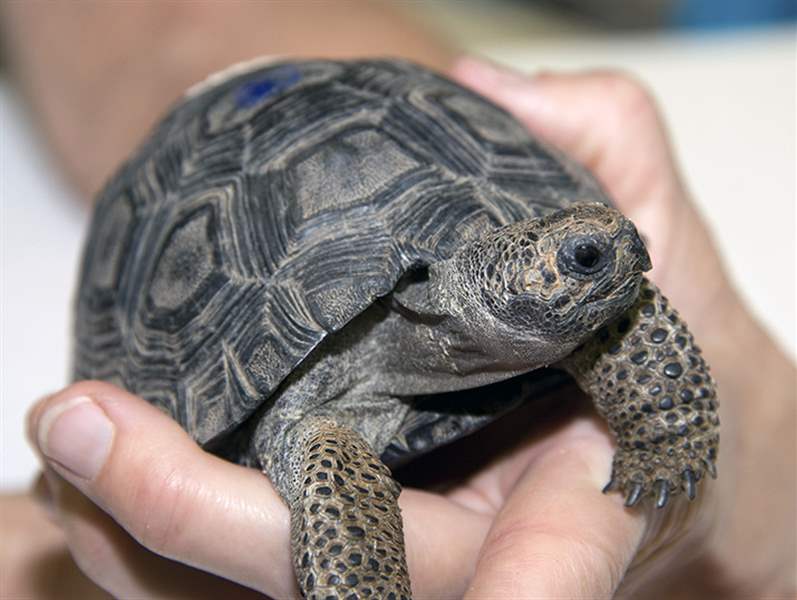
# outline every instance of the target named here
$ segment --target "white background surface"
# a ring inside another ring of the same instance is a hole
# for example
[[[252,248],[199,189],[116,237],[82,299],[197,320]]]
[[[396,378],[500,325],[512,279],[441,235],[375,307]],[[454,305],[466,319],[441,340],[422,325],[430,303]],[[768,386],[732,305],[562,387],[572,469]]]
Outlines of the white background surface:
[[[577,44],[570,40],[514,41],[498,43],[494,38],[471,45],[473,50],[525,71],[547,68],[623,67],[651,85],[673,130],[673,139],[694,195],[718,239],[733,277],[758,315],[780,343],[795,356],[795,32],[792,28],[729,35],[626,38],[580,37]],[[32,401],[68,382],[70,306],[87,213],[61,181],[27,115],[8,83],[0,81],[0,395],[0,429],[2,452],[0,456],[0,489],[15,489],[29,484],[35,472],[35,459],[24,440],[24,413]],[[740,357],[755,349],[739,348]]]

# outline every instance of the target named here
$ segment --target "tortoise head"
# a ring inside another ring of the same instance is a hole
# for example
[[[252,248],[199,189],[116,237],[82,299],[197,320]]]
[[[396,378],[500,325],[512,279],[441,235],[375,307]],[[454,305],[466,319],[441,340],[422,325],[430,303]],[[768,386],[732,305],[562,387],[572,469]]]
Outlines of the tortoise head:
[[[431,292],[442,310],[457,319],[471,338],[484,341],[487,353],[505,358],[549,364],[565,356],[601,326],[630,307],[638,295],[643,272],[651,268],[650,258],[633,224],[617,211],[600,204],[581,204],[541,217],[504,226],[460,248],[451,259],[433,266],[429,273],[435,281]]]

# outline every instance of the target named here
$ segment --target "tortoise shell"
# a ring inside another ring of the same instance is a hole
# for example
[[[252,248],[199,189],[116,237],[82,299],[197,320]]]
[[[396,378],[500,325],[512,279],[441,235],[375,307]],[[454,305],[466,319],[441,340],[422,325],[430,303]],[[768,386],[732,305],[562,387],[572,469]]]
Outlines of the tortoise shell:
[[[432,72],[405,62],[384,60],[347,62],[313,61],[275,64],[226,77],[184,98],[105,187],[98,200],[84,256],[76,312],[75,378],[106,379],[137,393],[169,413],[201,444],[211,444],[244,423],[325,337],[336,332],[376,300],[390,293],[407,270],[450,256],[459,245],[494,228],[584,201],[609,202],[587,172],[532,136],[507,113],[486,100]],[[402,427],[405,440],[434,423],[437,433],[420,445],[440,444],[463,429],[442,412],[411,417]]]

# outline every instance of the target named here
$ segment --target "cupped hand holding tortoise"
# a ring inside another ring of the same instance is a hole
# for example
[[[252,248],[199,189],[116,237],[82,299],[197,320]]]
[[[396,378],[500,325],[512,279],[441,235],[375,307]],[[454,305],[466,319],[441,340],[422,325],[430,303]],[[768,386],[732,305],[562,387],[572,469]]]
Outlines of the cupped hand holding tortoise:
[[[604,476],[608,445],[604,434],[590,419],[580,419],[548,439],[522,445],[444,497],[407,490],[402,497],[410,569],[417,596],[459,595],[471,579],[471,594],[518,595],[610,595],[633,558],[645,527],[644,515],[626,512],[612,497],[595,494],[596,480]],[[203,454],[176,428],[166,424],[159,414],[131,397],[99,384],[83,384],[47,401],[53,403],[89,393],[103,410],[91,402],[77,402],[74,410],[108,415],[114,424],[113,449],[103,468],[98,455],[81,477],[60,468],[60,473],[111,513],[136,538],[154,551],[278,596],[296,591],[287,585],[286,510],[246,471]],[[472,64],[461,64],[458,72],[464,80],[505,103],[534,129],[592,168],[623,210],[649,237],[655,277],[687,315],[698,335],[713,336],[716,313],[737,310],[709,242],[679,188],[656,117],[644,97],[626,80],[606,75],[538,78],[532,85]],[[649,470],[650,464],[620,465],[617,474],[629,505],[653,490],[659,505],[682,489],[693,495],[693,475],[712,468],[713,457],[707,452],[690,462]],[[157,557],[147,553],[106,522],[105,544],[111,539],[130,548],[130,561],[110,560],[107,566],[81,562],[94,578],[119,595],[136,592],[136,563],[160,564]],[[596,221],[604,219],[600,231],[636,257],[628,263],[632,273],[641,273],[646,261],[632,230],[610,212],[590,208]],[[682,532],[684,515],[708,524],[719,498],[706,485],[699,510],[675,514],[674,520],[645,546],[664,547]],[[671,331],[670,311],[657,302],[639,308],[640,321],[660,319],[644,334],[671,339],[673,353],[692,344],[688,336]],[[633,369],[635,355],[655,351],[655,338],[638,347],[613,349],[615,328],[598,341],[613,373]],[[570,250],[561,241],[551,259],[564,262],[558,268],[590,271],[599,261],[582,242]],[[656,433],[624,432],[624,420],[603,406],[630,451],[644,451]],[[568,222],[570,213],[534,225],[543,229],[512,228],[507,232],[523,240],[556,235],[556,227]],[[578,364],[578,354],[568,364],[587,389],[599,388],[606,399],[607,378]],[[663,361],[654,366],[664,374],[661,384],[680,376],[670,364],[688,369],[690,356],[686,352],[677,362]],[[79,560],[88,545],[85,523],[73,529],[73,548]],[[460,262],[469,265],[480,260],[488,250],[466,248]],[[65,420],[57,420],[44,453],[58,448],[58,433]],[[577,231],[577,241],[605,242],[592,231]],[[406,310],[419,308],[411,292],[398,298]],[[32,419],[45,427],[54,421],[39,407]],[[700,394],[708,375],[702,372],[688,374],[702,379],[689,394]],[[56,485],[67,498],[81,499],[67,483]],[[625,133],[612,129],[612,118],[623,114]],[[706,527],[692,530],[699,543],[710,540]],[[283,498],[297,493],[275,476]],[[153,454],[162,457],[155,473],[139,472],[153,463]],[[568,578],[561,578],[562,564],[579,566]],[[671,244],[676,233],[692,231],[683,244]],[[570,353],[582,340],[551,356],[557,360]],[[612,107],[619,95],[636,103],[629,106]],[[638,326],[639,322],[617,323],[623,331]],[[576,101],[585,96],[597,100],[586,106]],[[650,406],[650,412],[669,411],[668,406]],[[618,366],[611,365],[613,355],[626,359]],[[169,289],[157,293],[168,304]],[[479,265],[478,274],[487,274],[489,265]],[[518,560],[525,566],[520,572],[511,566]],[[513,358],[525,350],[508,349]],[[620,388],[624,376],[610,382]],[[303,445],[312,454],[315,442]],[[377,468],[370,477],[383,477]],[[537,360],[539,347],[530,352]],[[631,372],[638,379],[648,374]]]

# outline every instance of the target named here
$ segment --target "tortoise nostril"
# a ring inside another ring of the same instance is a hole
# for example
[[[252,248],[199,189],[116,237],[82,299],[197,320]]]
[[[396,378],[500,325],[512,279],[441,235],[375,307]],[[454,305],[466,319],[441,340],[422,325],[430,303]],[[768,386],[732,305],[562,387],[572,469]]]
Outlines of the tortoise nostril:
[[[575,261],[581,266],[588,269],[595,267],[601,257],[600,251],[595,245],[583,243],[576,246],[574,253]]]

